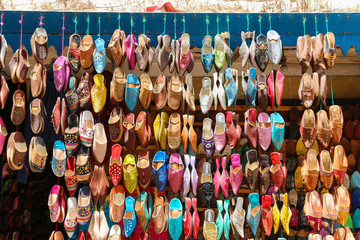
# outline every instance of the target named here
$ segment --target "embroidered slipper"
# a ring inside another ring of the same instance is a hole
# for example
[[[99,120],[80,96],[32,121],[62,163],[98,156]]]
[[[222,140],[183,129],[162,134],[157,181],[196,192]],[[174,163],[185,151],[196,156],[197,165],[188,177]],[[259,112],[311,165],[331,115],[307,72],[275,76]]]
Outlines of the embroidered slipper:
[[[58,221],[60,214],[61,209],[60,204],[60,199],[61,189],[59,185],[54,185],[51,190],[49,196],[48,201],[48,205],[50,213],[50,220],[54,223]]]
[[[67,57],[69,61],[70,65],[70,66],[74,72],[78,72],[79,71],[81,66],[80,61],[80,49],[79,49],[81,42],[81,36],[78,34],[72,34],[69,38],[69,45]]]
[[[83,69],[87,69],[91,67],[92,65],[92,55],[94,48],[93,40],[91,35],[85,35],[81,41],[80,48],[79,46],[80,54],[80,60],[81,66]]]
[[[137,167],[138,171],[138,182],[140,186],[144,189],[146,189],[149,185],[151,182],[151,169],[149,155],[149,151],[144,149],[142,151],[141,149],[138,155]]]
[[[19,170],[23,168],[24,162],[26,157],[27,149],[26,143],[22,133],[20,132],[14,132],[10,134],[7,145],[7,151],[6,156],[7,154],[7,160],[11,169],[14,170]]]
[[[137,182],[138,174],[135,159],[134,155],[130,154],[127,154],[124,159],[123,168],[124,178],[124,182],[125,186],[129,193],[132,193],[137,187]]]
[[[77,219],[77,201],[75,197],[69,197],[67,200],[67,212],[66,217],[64,223],[64,227],[66,231],[69,238],[73,238],[72,237],[74,234],[78,224]]]
[[[64,173],[65,179],[65,183],[67,188],[70,195],[71,196],[73,196],[76,190],[78,185],[78,181],[76,173],[75,164],[76,166],[76,160],[74,156],[69,156],[67,159],[65,174]]]
[[[29,161],[30,169],[34,172],[38,172],[40,173],[44,171],[46,164],[47,157],[48,155],[45,142],[43,138],[41,137],[33,137],[31,140],[30,144],[29,153]]]
[[[115,143],[119,142],[123,135],[123,122],[124,118],[123,109],[118,107],[113,107],[115,108],[111,111],[110,116],[108,122],[110,139]]]
[[[121,154],[122,150],[122,147],[118,144],[114,144],[112,147],[112,153],[110,158],[109,167],[109,173],[112,181],[115,186],[117,186],[120,182],[122,177],[123,171],[123,166]]]
[[[68,118],[68,127],[65,129],[64,140],[67,153],[68,156],[72,155],[78,148],[80,144],[79,141],[79,137],[78,120],[78,116],[75,114],[71,114]]]
[[[52,170],[55,175],[55,176],[60,177],[64,176],[66,167],[66,157],[65,144],[61,140],[57,140],[54,144],[53,149],[52,164],[51,162],[52,168]]]
[[[112,221],[117,223],[121,221],[123,219],[125,208],[125,191],[123,187],[121,185],[117,185],[112,188],[110,193],[109,212],[109,216],[111,220]]]
[[[85,183],[89,181],[90,179],[91,174],[92,170],[90,162],[91,162],[90,153],[90,149],[82,146],[79,151],[77,155],[75,166],[77,180],[81,183]]]
[[[79,224],[82,225],[86,225],[89,220],[90,220],[91,214],[91,197],[90,188],[87,186],[83,186],[85,187],[80,188],[78,196],[77,211],[77,219]]]
[[[93,62],[94,68],[96,72],[101,74],[104,70],[106,65],[106,54],[105,41],[101,38],[99,38],[94,41],[95,47],[93,53]]]

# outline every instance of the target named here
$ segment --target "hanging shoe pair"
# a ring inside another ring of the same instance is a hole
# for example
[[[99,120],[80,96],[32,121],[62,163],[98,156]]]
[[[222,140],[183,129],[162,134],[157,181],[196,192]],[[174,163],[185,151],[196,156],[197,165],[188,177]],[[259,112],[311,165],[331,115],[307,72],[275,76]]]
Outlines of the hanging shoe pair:
[[[180,72],[180,67],[179,63],[180,57],[180,45],[181,47],[179,40],[173,39],[172,39],[170,47],[171,47],[171,51],[170,56],[171,60],[170,61],[170,65],[169,67],[170,73],[173,73],[175,69],[178,75]]]
[[[230,183],[234,194],[236,195],[241,185],[243,180],[243,176],[242,167],[240,159],[240,154],[232,154],[231,157],[230,176]]]
[[[257,188],[258,188],[258,184],[259,168],[259,164],[257,158],[257,151],[254,149],[252,149],[246,152],[247,162],[245,169],[246,178],[249,186],[250,190],[253,191]]]
[[[255,58],[255,40],[254,42],[255,36],[255,31],[251,32],[246,32],[246,33],[242,31],[241,33],[241,37],[242,43],[239,49],[239,53],[240,57],[242,60],[242,67],[244,68],[248,60],[250,59],[250,62],[253,67],[257,66],[256,65]],[[251,39],[251,43],[250,48],[247,44],[246,41],[247,39]]]
[[[282,49],[282,42],[280,38],[280,36],[275,30],[271,30],[267,32],[267,39],[269,50],[269,57],[273,64],[277,65],[279,64],[283,54]]]
[[[184,102],[185,100],[186,102],[188,107],[191,111],[195,111],[196,110],[195,103],[195,93],[193,83],[193,79],[191,73],[188,73],[185,78],[185,82],[183,85],[183,106],[185,109]]]
[[[59,140],[56,140],[53,146],[52,166],[52,170],[55,176],[60,177],[64,176],[66,168],[67,156],[66,157],[65,145],[63,141]]]
[[[184,165],[180,155],[178,153],[174,153],[172,154],[171,154],[169,162],[168,178],[169,184],[173,192],[176,193],[178,192],[183,184],[184,172]]]
[[[62,134],[65,134],[65,129],[67,128],[68,124],[68,117],[67,106],[65,100],[65,98],[62,98],[58,97],[53,109],[51,117],[51,122],[54,128],[56,134],[59,134],[60,126]]]
[[[137,223],[137,217],[135,213],[135,201],[134,197],[130,196],[128,196],[125,200],[125,213],[123,218],[123,222],[124,226],[125,237],[129,237],[132,234],[136,227]]]
[[[146,231],[150,223],[151,218],[153,210],[153,200],[151,194],[145,191],[141,192],[135,203],[135,212],[137,216],[139,224],[144,231]]]
[[[164,190],[167,183],[168,175],[169,156],[164,152],[162,151],[158,151],[155,155],[152,162],[152,169],[154,178],[154,182],[156,187],[158,191],[162,192]]]
[[[79,71],[81,66],[80,59],[80,52],[81,36],[78,34],[72,34],[69,38],[69,46],[67,56],[71,68],[74,72],[78,72]]]
[[[126,189],[129,193],[133,193],[137,187],[138,178],[138,174],[136,162],[135,157],[134,155],[130,153],[131,154],[127,154],[124,159],[123,166],[124,184]]]
[[[48,199],[48,205],[50,214],[50,218],[51,222],[56,223],[61,223],[63,222],[65,218],[66,200],[66,195],[64,190],[62,186],[56,185],[54,185],[51,190]]]
[[[202,42],[201,59],[202,64],[205,72],[208,73],[211,71],[214,63],[214,58],[215,58],[214,54],[214,50],[212,46],[212,38],[210,35],[206,35],[203,40]]]
[[[184,121],[183,129],[181,134],[181,138],[183,149],[183,151],[185,154],[188,148],[188,143],[190,142],[191,147],[194,152],[197,153],[197,135],[193,127],[195,115],[183,115],[183,123]]]
[[[178,198],[174,198],[170,201],[169,208],[169,213],[168,230],[169,234],[173,240],[178,240],[182,234],[183,230],[183,211],[181,202]]]
[[[145,110],[148,109],[151,103],[151,101],[153,93],[153,85],[149,75],[145,74],[142,74],[140,77],[140,85],[139,100],[140,104]]]
[[[167,231],[168,230],[169,214],[169,203],[166,196],[161,195],[160,197],[156,197],[154,203],[152,218],[153,224],[154,222],[154,230],[156,234],[160,234]],[[136,225],[136,224],[137,223],[133,224]]]
[[[4,76],[2,75],[1,74],[0,87],[0,109],[4,109],[5,105],[7,101],[8,96],[10,92],[9,88]],[[43,89],[39,87],[39,91],[41,92],[42,90]],[[42,84],[42,81],[39,83]],[[34,96],[37,97],[38,95]],[[33,82],[31,81],[30,81],[31,83]],[[31,89],[33,89],[32,87]],[[46,90],[46,87],[45,88]],[[33,91],[32,92],[33,94]]]
[[[212,92],[213,99],[214,105],[214,109],[217,110],[218,106],[218,102],[224,111],[225,109],[226,111],[226,99],[224,85],[223,87],[224,81],[224,75],[223,73],[219,73],[219,76],[217,72],[216,71],[213,75],[214,81]]]
[[[339,144],[342,137],[343,131],[344,119],[342,110],[340,106],[336,105],[333,105],[329,107],[329,118],[332,130],[332,134],[334,139],[337,144]]]
[[[195,167],[196,165],[196,160],[195,156],[191,155],[184,155],[185,165],[185,171],[183,175],[183,195],[185,196],[189,193],[190,189],[190,179],[191,181],[192,189],[192,193],[193,193],[195,197],[197,195],[197,191],[198,181],[199,181],[197,172]],[[191,171],[190,173],[189,167],[189,163],[191,167]]]
[[[107,138],[104,125],[101,123],[96,123],[94,127],[94,135],[93,139],[92,152],[95,159],[98,163],[103,163],[105,159],[107,148]]]
[[[44,130],[45,122],[47,114],[46,111],[44,104],[42,100],[43,99],[35,98],[30,104],[29,109],[30,107],[30,123],[32,131],[34,134],[38,134],[43,132]]]
[[[213,196],[214,192],[214,185],[211,168],[211,163],[207,162],[206,161],[203,165],[202,173],[200,183],[201,183],[201,187],[203,191],[205,199],[209,202]]]
[[[12,123],[17,126],[21,124],[22,124],[25,119],[26,115],[25,100],[25,93],[21,90],[16,90],[13,94],[13,103],[10,118]]]
[[[40,63],[36,63],[30,74],[30,86],[32,97],[34,98],[38,97],[39,98],[43,98],[45,94],[46,90],[47,72],[46,67]],[[3,90],[1,90],[1,94],[3,95]]]
[[[243,208],[243,204],[244,200],[243,197],[237,197],[236,207],[235,208],[231,215],[231,222],[237,233],[243,238],[244,236],[244,229],[245,217],[246,213],[244,209]]]
[[[94,165],[94,168],[91,179],[89,183],[90,190],[91,192],[91,196],[93,200],[93,203],[96,207],[98,202],[100,203],[100,207],[104,205],[107,194],[108,188],[109,188],[109,184],[105,170],[104,166]]]
[[[230,202],[229,203],[230,200],[229,199],[225,199],[224,202],[224,204],[222,200],[217,200],[218,213],[216,221],[217,233],[217,240],[218,240],[222,237],[223,233],[225,238],[227,240],[229,240],[230,226],[231,222],[230,221],[230,216],[228,210]],[[223,209],[225,212],[224,216],[222,216]]]
[[[242,84],[243,94],[245,99],[245,103],[246,107],[248,105],[247,101],[249,101],[251,106],[256,106],[256,102],[255,104],[256,99],[257,87],[256,89],[257,84],[256,79],[256,70],[255,68],[251,68],[247,71],[242,71]]]
[[[153,124],[154,135],[156,144],[159,147],[164,150],[167,148],[168,136],[169,117],[167,113],[166,112],[162,112],[157,115]]]
[[[258,67],[261,71],[262,72],[264,72],[267,66],[269,59],[269,49],[266,36],[263,34],[259,34],[256,39],[255,54],[255,61]]]
[[[27,147],[24,136],[21,132],[12,132],[10,135],[7,143],[6,152],[7,161],[11,170],[19,170],[23,168],[28,148]],[[43,151],[42,145],[38,145]],[[6,126],[4,125],[3,125],[2,129]],[[4,141],[5,143],[5,138]]]
[[[216,114],[216,124],[214,130],[214,139],[215,149],[219,152],[220,152],[225,148],[226,144],[226,124],[225,115],[221,112],[220,112]]]
[[[170,149],[175,150],[179,148],[181,144],[181,118],[179,113],[172,113],[170,116],[169,121],[169,125],[167,131],[168,136],[167,137],[168,141],[168,145]]]
[[[136,150],[137,145],[138,143],[136,135],[135,126],[136,128],[136,118],[134,114],[132,113],[130,113],[126,115],[123,121],[123,130],[124,128],[123,138],[125,145],[128,151],[132,152],[132,151]]]
[[[63,92],[67,91],[68,83],[70,77],[71,71],[68,59],[64,56],[59,56],[55,61],[53,65],[54,81],[55,87],[58,92]]]
[[[260,216],[261,218],[260,212],[261,212],[259,200],[259,194],[257,193],[250,193],[248,197],[249,199],[249,203],[247,215],[247,221],[250,226],[251,229],[254,236],[256,236],[257,231],[259,223],[260,223]]]
[[[46,166],[46,162],[48,155],[45,142],[43,138],[41,137],[35,136],[31,138],[29,149],[29,164],[30,168],[33,172],[42,173],[44,170]],[[17,159],[16,155],[13,159]],[[13,136],[17,138],[17,135]],[[17,166],[19,166],[20,162]],[[13,164],[16,165],[16,164],[17,163]]]
[[[125,191],[122,185],[117,185],[112,188],[110,192],[109,209],[109,214],[110,220],[117,223],[121,221],[123,219],[125,208]]]
[[[139,43],[135,51],[136,60],[140,71],[143,71],[148,72],[151,65],[152,65],[152,61],[154,56],[154,52],[150,46],[151,41],[150,38],[143,34],[140,34],[138,37],[138,41]]]
[[[115,143],[119,142],[123,135],[124,129],[123,125],[124,117],[123,109],[118,107],[113,107],[115,108],[111,111],[110,116],[108,122],[109,129],[109,133],[111,141]]]
[[[315,191],[308,192],[306,193],[306,197],[305,201],[304,210],[307,220],[308,219],[310,227],[319,232],[322,225],[323,217],[323,207],[321,201],[320,196],[318,192],[314,190]]]
[[[91,218],[89,226],[88,231],[92,239],[105,240],[106,240],[109,232],[109,229],[105,214],[103,210],[99,211],[95,210],[92,214],[92,218]]]
[[[220,188],[221,188],[223,193],[226,198],[228,197],[228,191],[230,180],[229,174],[226,167],[226,157],[222,157],[221,160],[221,165],[220,163],[220,159],[218,158],[216,158],[216,169],[217,167],[213,180],[215,188],[215,195],[216,199],[218,197],[220,192]],[[222,172],[220,174],[220,165],[221,167]]]
[[[257,148],[258,130],[258,124],[256,119],[257,111],[257,110],[253,108],[249,108],[244,114],[245,118],[244,129],[244,133],[249,142],[251,143],[252,147],[256,149]]]
[[[78,222],[76,217],[77,211],[77,201],[75,197],[69,197],[67,200],[67,213],[64,222],[64,227],[69,238],[73,238],[72,237],[74,234],[78,225]]]
[[[26,49],[20,49],[16,50],[9,63],[9,67],[12,81],[14,83],[23,83],[25,82],[27,73],[29,69],[30,65],[28,58],[28,53]],[[54,74],[54,78],[55,80],[55,76]],[[54,65],[55,67],[55,62]],[[69,73],[70,75],[70,70]]]
[[[211,79],[208,77],[204,77],[202,80],[202,88],[200,91],[199,97],[200,103],[200,107],[203,114],[207,114],[210,109],[213,102],[214,96],[213,98],[213,93],[211,89]]]
[[[140,83],[137,77],[133,74],[128,74],[127,77],[126,85],[125,90],[125,101],[126,105],[131,112],[135,109],[139,99],[140,89]]]
[[[127,82],[126,75],[121,68],[120,69],[119,67],[115,69],[113,75],[112,80],[110,83],[110,99],[113,104],[116,104],[120,102],[124,101],[125,97],[125,90]]]
[[[311,77],[311,75],[307,73],[303,74],[302,78],[300,83],[298,92],[299,98],[302,102],[302,103],[305,108],[309,108],[313,105],[318,106],[321,99],[322,106],[323,104],[326,108],[326,104],[327,86],[326,80],[326,75],[324,72],[319,74],[317,73],[313,73],[313,77]],[[319,77],[320,79],[320,84],[319,81]]]
[[[260,183],[261,189],[260,187],[261,193],[266,194],[271,184],[271,176],[270,169],[269,156],[265,154],[261,154],[263,155],[260,155],[260,159],[259,176]]]
[[[108,45],[108,51],[109,51],[112,58],[113,62],[117,66],[122,66],[123,62],[125,61],[126,55],[126,50],[125,43],[126,37],[125,32],[119,29],[116,29],[113,34]]]
[[[311,54],[312,54],[311,62],[312,70],[313,72],[317,72],[321,67],[322,70],[326,70],[326,68],[324,56],[324,45],[323,47],[324,41],[324,35],[321,33],[320,33],[315,36],[312,36],[311,39],[312,50]]]
[[[270,101],[270,103],[273,110],[274,106],[278,109],[281,107],[282,97],[283,93],[283,89],[285,78],[283,74],[280,71],[276,70],[272,70],[267,80],[268,94]]]
[[[234,122],[235,118],[239,118],[239,116],[234,113],[236,112],[227,111],[226,114],[226,126],[227,128],[226,133],[231,150],[232,149],[237,146],[240,141],[242,132],[241,128],[238,124],[234,124]]]
[[[272,165],[270,168],[270,171],[272,179],[273,180],[275,193],[277,193],[280,188],[285,180],[285,174],[286,174],[283,170],[280,160],[280,153],[276,152],[272,152],[270,156],[271,157]]]
[[[83,74],[77,88],[77,92],[80,105],[80,108],[85,108],[89,105],[89,101],[91,96],[91,90],[90,77],[91,77],[87,72]]]
[[[175,111],[178,110],[182,101],[183,89],[184,86],[183,86],[182,82],[178,76],[172,76],[170,80],[168,88],[167,101],[168,105],[171,109]]]
[[[78,179],[79,183],[85,183],[89,182],[91,176],[92,170],[91,164],[90,149],[87,147],[82,146],[79,151],[77,155],[75,166],[75,170],[77,179]]]
[[[136,131],[137,138],[143,148],[147,148],[150,142],[152,133],[151,126],[151,116],[149,112],[141,111],[143,112],[140,112],[136,120],[135,133]]]
[[[221,34],[217,34],[215,37],[214,52],[214,62],[215,66],[219,72],[223,66],[226,60],[226,45],[222,35]]]
[[[208,157],[212,155],[214,151],[215,147],[214,142],[214,133],[212,127],[213,123],[212,119],[208,118],[204,118],[203,122],[202,137],[202,146],[205,152],[205,153]]]
[[[97,114],[100,114],[104,107],[106,103],[107,95],[107,90],[104,76],[101,74],[99,73],[95,75],[93,79],[94,80],[94,84],[92,88],[91,89],[91,100],[94,112]]]
[[[238,92],[238,71],[235,69],[226,68],[225,71],[224,76],[225,74],[225,80],[226,80],[224,85],[227,99],[227,106],[229,107],[234,105],[234,101],[236,107],[236,103]],[[234,79],[233,75],[234,77],[235,75],[235,81]]]
[[[168,35],[160,35],[156,38],[158,39],[158,44],[155,50],[155,55],[161,72],[165,72],[164,71],[169,64],[170,62],[170,58],[171,50],[169,45],[170,43],[170,36]]]
[[[197,198],[185,198],[185,208],[183,221],[184,229],[184,234],[185,240],[189,240],[192,235],[195,240],[197,239],[200,223],[200,219],[197,210]],[[191,206],[193,209],[193,213],[191,216]]]
[[[79,98],[77,90],[76,91],[77,85],[77,81],[76,77],[72,76],[69,81],[69,91],[68,89],[65,95],[66,101],[70,111],[70,114],[75,113],[77,110],[79,106]]]

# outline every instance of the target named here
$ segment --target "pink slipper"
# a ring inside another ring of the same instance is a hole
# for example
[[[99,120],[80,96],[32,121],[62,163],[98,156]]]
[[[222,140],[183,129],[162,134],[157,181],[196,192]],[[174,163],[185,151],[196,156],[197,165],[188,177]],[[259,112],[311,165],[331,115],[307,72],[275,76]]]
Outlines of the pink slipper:
[[[226,169],[226,157],[222,157],[221,162],[222,171],[221,176],[221,188],[223,193],[226,199],[228,196],[228,192],[230,180],[229,175]]]
[[[236,195],[241,185],[243,180],[243,176],[242,167],[240,160],[240,154],[232,154],[231,157],[230,177],[230,181],[232,188],[234,194]]]

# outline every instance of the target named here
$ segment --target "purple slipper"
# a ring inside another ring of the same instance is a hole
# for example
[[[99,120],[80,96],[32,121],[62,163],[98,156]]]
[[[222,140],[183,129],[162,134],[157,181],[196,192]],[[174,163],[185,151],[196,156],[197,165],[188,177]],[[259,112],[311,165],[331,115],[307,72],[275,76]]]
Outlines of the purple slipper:
[[[137,48],[138,44],[138,43],[134,34],[129,34],[125,41],[126,52],[128,63],[129,70],[131,70],[135,68],[136,61],[135,54],[135,49]]]
[[[183,175],[183,195],[185,196],[189,193],[190,189],[190,172],[189,168],[190,160],[190,156],[188,155],[184,155],[185,167],[185,171]]]
[[[62,56],[61,56],[57,58],[53,65],[53,69],[54,81],[55,87],[58,92],[61,92],[63,89],[66,77],[66,72],[65,61],[66,57]]]

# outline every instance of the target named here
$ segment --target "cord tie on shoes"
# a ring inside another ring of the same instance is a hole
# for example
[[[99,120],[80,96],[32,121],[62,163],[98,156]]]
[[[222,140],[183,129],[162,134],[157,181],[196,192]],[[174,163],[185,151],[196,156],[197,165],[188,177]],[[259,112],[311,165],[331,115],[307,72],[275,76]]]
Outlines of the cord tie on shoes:
[[[142,20],[143,24],[143,33],[145,36],[146,32],[146,25],[145,27],[146,20],[146,16],[143,16]]]
[[[39,21],[39,26],[41,29],[44,24],[43,22],[44,16],[41,15],[39,18],[40,22]]]
[[[101,34],[101,18],[99,15],[98,20],[98,28],[99,26],[98,38],[100,38]]]
[[[306,17],[303,17],[302,24],[303,22],[304,37],[306,34],[306,21],[307,21]]]
[[[74,24],[74,29],[76,35],[77,33],[77,25],[78,23],[77,16],[76,14],[73,20]]]
[[[86,34],[89,35],[89,27],[90,19],[89,14],[86,19],[87,23],[87,27]]]

